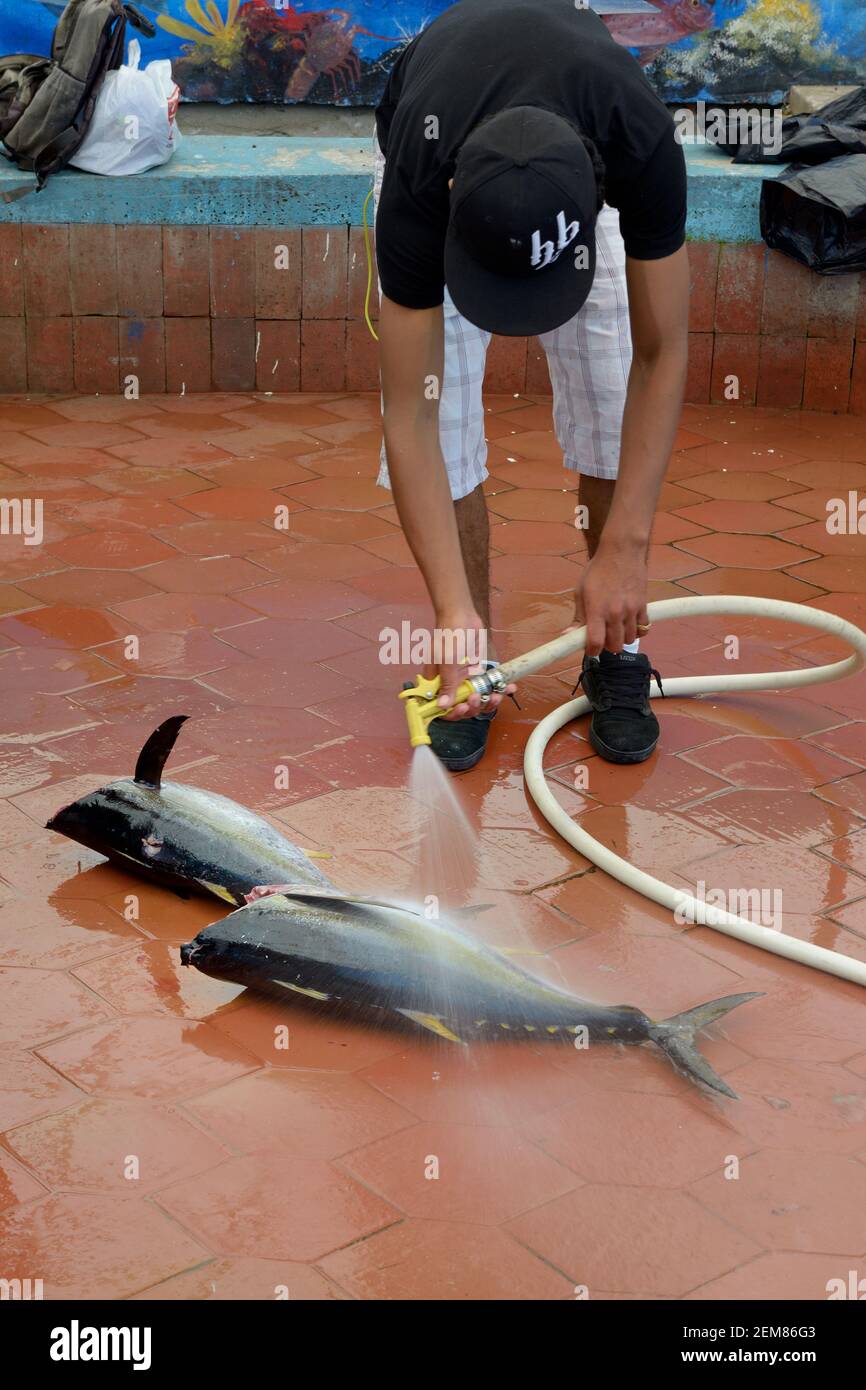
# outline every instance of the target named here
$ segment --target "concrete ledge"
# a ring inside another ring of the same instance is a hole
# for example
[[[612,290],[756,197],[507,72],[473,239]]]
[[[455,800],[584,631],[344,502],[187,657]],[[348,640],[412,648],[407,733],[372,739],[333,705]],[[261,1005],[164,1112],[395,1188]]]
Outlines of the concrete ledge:
[[[67,169],[53,177],[42,192],[28,195],[13,203],[0,203],[0,220],[47,224],[78,223],[153,225],[305,226],[361,223],[361,207],[372,178],[372,141],[349,138],[327,140],[312,138],[194,136],[184,138],[170,163],[135,176],[114,178]],[[33,178],[11,166],[0,169],[0,194]]]
[[[262,136],[191,136],[184,138],[173,160],[163,167],[128,178],[111,178],[67,170],[53,177],[45,189],[10,203],[0,202],[0,222],[59,224],[279,226],[359,225],[363,201],[372,183],[372,134],[369,139]],[[777,176],[783,165],[737,166],[711,147],[687,148],[689,175],[689,239],[699,241],[746,242],[759,240],[758,208],[762,178]],[[11,165],[0,167],[0,195],[31,180]]]
[[[687,234],[689,240],[700,242],[744,243],[760,241],[759,209],[762,181],[777,177],[787,166],[783,164],[735,165],[729,157],[710,146],[692,146],[686,148],[689,203]]]

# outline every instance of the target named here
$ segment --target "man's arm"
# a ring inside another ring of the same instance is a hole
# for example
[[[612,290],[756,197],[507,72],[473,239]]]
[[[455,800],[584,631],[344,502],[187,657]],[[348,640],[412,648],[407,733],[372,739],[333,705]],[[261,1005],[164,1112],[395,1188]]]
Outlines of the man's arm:
[[[647,552],[658,499],[680,417],[687,367],[689,276],[686,246],[660,260],[626,260],[633,355],[623,422],[619,471],[610,511],[596,552],[586,571],[581,591],[587,629],[587,651],[595,655],[603,647],[615,651],[635,640],[637,623],[646,621]]]
[[[417,310],[404,307],[382,295],[379,326],[384,432],[391,486],[405,537],[423,574],[434,609],[437,629],[484,633],[484,626],[476,613],[467,582],[447,473],[439,442],[439,407],[444,371],[443,307]],[[439,702],[446,705],[467,671],[454,666],[441,668],[443,694]],[[454,717],[478,711],[478,696],[453,710]]]

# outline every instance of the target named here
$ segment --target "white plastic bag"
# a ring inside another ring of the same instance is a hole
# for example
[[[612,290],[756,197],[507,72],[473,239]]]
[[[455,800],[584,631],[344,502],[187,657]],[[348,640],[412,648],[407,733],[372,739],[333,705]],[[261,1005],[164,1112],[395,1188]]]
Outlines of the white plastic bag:
[[[137,173],[168,162],[181,138],[176,122],[180,91],[173,79],[170,60],[155,60],[140,70],[140,44],[136,39],[129,43],[128,64],[107,74],[97,97],[93,117],[84,140],[70,161],[77,169],[108,175],[127,175]]]

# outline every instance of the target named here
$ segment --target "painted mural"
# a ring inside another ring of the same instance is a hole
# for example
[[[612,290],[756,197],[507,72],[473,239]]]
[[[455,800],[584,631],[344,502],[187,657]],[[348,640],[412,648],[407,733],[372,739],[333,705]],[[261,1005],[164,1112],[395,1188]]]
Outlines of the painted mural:
[[[345,0],[346,8],[316,9],[312,0],[138,0],[139,8],[157,24],[157,38],[144,43],[146,58],[170,56],[185,100],[370,105],[379,100],[390,65],[404,45],[447,6],[447,0]],[[591,0],[618,42],[630,48],[663,98],[672,102],[703,98],[719,102],[778,101],[793,82],[866,82],[866,5],[863,0]],[[63,0],[0,0],[0,53],[24,52],[45,53]]]

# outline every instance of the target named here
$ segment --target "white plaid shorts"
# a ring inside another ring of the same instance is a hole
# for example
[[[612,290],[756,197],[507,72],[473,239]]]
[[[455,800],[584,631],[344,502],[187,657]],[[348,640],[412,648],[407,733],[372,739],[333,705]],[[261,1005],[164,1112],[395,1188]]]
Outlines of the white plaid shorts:
[[[632,352],[625,271],[625,254],[616,211],[605,204],[596,223],[597,265],[592,291],[579,312],[562,326],[538,339],[545,348],[553,391],[554,426],[566,468],[594,477],[612,479],[617,476],[622,419]],[[439,412],[440,443],[454,500],[467,496],[488,477],[482,394],[486,355],[491,335],[470,323],[456,310],[446,286],[444,296],[444,380]],[[378,201],[386,161],[374,136],[374,208]],[[390,487],[383,441],[378,483]]]

